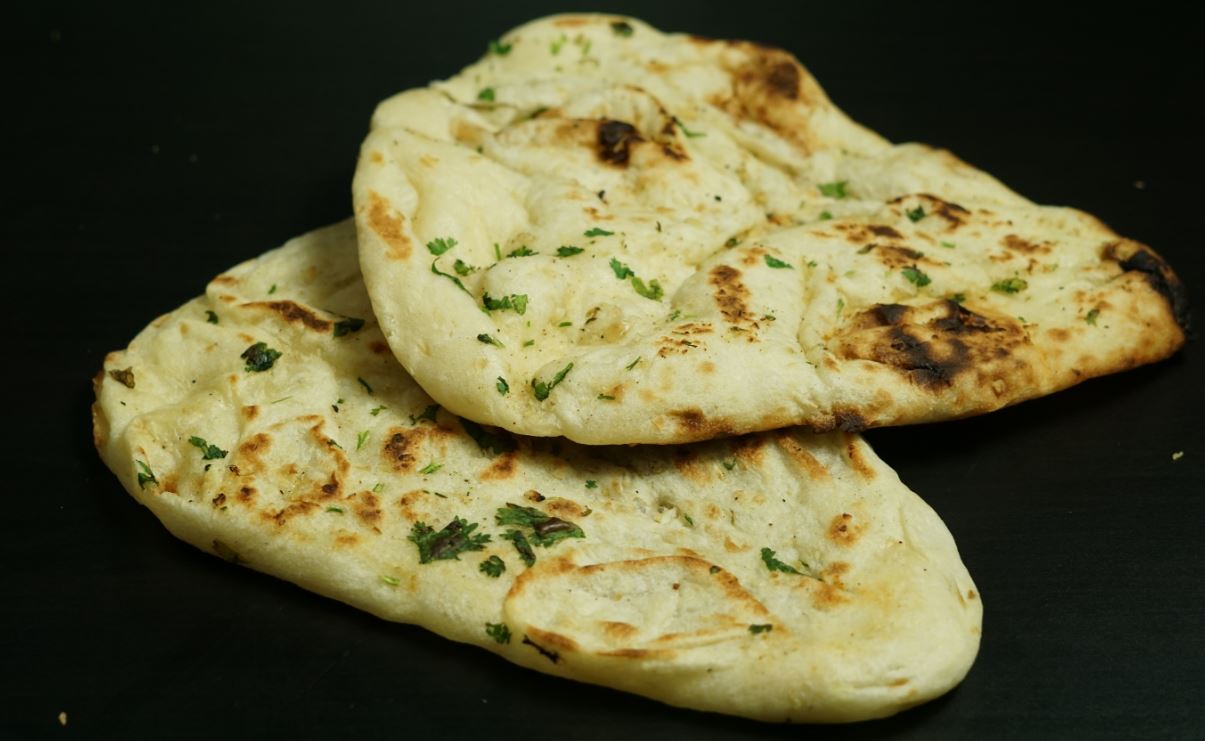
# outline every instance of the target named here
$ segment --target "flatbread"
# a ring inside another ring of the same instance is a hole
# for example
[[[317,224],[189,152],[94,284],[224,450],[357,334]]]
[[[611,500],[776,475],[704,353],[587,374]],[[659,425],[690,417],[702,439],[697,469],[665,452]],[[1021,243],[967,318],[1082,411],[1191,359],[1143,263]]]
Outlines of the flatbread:
[[[129,492],[181,540],[391,620],[417,624],[539,671],[622,689],[676,705],[777,721],[844,721],[883,716],[942,694],[963,678],[977,651],[983,608],[944,523],[855,434],[785,431],[682,447],[584,447],[557,440],[519,438],[464,422],[439,407],[397,366],[375,324],[358,270],[353,226],[348,222],[304,236],[216,278],[203,296],[156,320],[125,350],[109,354],[96,381],[94,440],[103,458]],[[519,546],[535,561],[527,568]]]
[[[946,152],[914,144],[894,146],[844,116],[791,54],[753,44],[663,34],[638,21],[610,16],[560,16],[533,22],[506,35],[484,58],[450,79],[382,102],[363,146],[353,190],[365,278],[386,339],[402,364],[428,393],[454,413],[528,435],[561,435],[588,444],[685,442],[803,423],[820,432],[922,422],[978,414],[1167,356],[1183,344],[1188,305],[1180,282],[1159,255],[1077,210],[1037,206]],[[495,391],[497,377],[508,379],[512,393]]]

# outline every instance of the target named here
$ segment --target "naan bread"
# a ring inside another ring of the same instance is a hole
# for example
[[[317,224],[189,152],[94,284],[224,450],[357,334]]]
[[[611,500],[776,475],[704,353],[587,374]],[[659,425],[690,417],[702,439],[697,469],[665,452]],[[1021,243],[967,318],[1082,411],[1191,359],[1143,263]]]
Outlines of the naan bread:
[[[453,78],[382,102],[361,152],[354,188],[362,266],[383,333],[401,363],[430,395],[456,414],[530,435],[561,435],[589,444],[685,442],[803,423],[818,431],[923,422],[981,413],[1067,387],[1085,379],[1165,358],[1183,343],[1188,307],[1180,281],[1154,250],[1115,234],[1092,216],[1071,209],[1036,206],[948,153],[913,144],[894,146],[842,115],[791,54],[753,44],[664,35],[639,21],[608,16],[563,16],[533,22],[506,35],[484,58]],[[498,377],[508,379],[510,394],[495,390]]]
[[[856,435],[787,431],[677,448],[586,448],[562,441],[524,439],[462,421],[437,406],[396,364],[376,327],[358,271],[354,229],[349,222],[307,235],[214,279],[204,296],[155,321],[124,351],[110,353],[96,382],[95,443],[126,489],[179,537],[197,547],[395,621],[415,623],[543,672],[624,689],[677,705],[777,721],[846,721],[887,715],[942,694],[964,677],[978,649],[982,605],[945,526]]]

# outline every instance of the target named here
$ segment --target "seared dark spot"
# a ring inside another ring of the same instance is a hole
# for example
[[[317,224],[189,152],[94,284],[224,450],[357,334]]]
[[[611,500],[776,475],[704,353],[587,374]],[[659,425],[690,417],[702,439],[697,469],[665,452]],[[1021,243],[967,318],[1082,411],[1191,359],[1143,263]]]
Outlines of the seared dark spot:
[[[951,351],[946,359],[935,357],[933,344],[919,339],[900,327],[891,327],[888,336],[890,341],[886,348],[880,348],[878,360],[906,371],[913,382],[925,387],[936,388],[949,386],[956,375],[966,368],[968,359],[966,345],[955,338],[947,343]]]
[[[415,445],[416,441],[413,437],[401,431],[394,431],[387,439],[383,448],[383,454],[394,469],[403,472],[412,469],[416,460],[412,449]]]
[[[712,269],[710,275],[710,281],[715,289],[715,299],[718,306],[725,319],[731,323],[738,323],[749,318],[745,302],[749,295],[747,288],[740,282],[741,272],[727,265],[719,265]]]
[[[320,332],[330,331],[331,322],[318,316],[308,309],[292,301],[282,300],[283,301],[260,302],[248,304],[249,307],[260,307],[268,309],[278,314],[287,321],[300,324]]]
[[[523,644],[532,646],[539,654],[550,660],[554,664],[558,662],[560,657],[557,652],[546,649],[532,641],[525,635],[522,642]]]
[[[131,389],[135,388],[135,376],[132,367],[123,369],[114,369],[109,371],[109,376],[124,386]]]
[[[1009,234],[1002,238],[1001,244],[1008,249],[1028,254],[1038,253],[1039,252],[1046,253],[1050,252],[1051,246],[1047,243],[1035,243],[1024,239],[1014,234]]]
[[[1167,301],[1178,325],[1187,333],[1190,328],[1191,321],[1188,297],[1184,285],[1166,262],[1159,256],[1145,247],[1141,247],[1127,258],[1118,261],[1120,266],[1126,272],[1132,271],[1142,273],[1149,285]],[[1111,256],[1108,251],[1105,256]]]
[[[933,322],[933,327],[944,333],[951,334],[959,334],[973,332],[991,332],[1002,331],[1002,328],[996,326],[984,317],[972,311],[953,301],[946,300],[948,315]]]
[[[711,420],[697,407],[670,411],[669,414],[677,420],[679,429],[683,433],[685,438],[692,440],[705,440],[728,435],[732,433],[731,425],[723,420]]]
[[[625,166],[629,163],[631,143],[643,141],[635,127],[626,122],[613,120],[604,120],[598,124],[596,153],[601,161],[618,166]]]
[[[782,96],[793,100],[799,98],[800,80],[799,71],[795,63],[789,60],[782,60],[769,67],[765,79],[768,89]]]
[[[857,410],[849,409],[835,409],[833,413],[834,421],[834,425],[833,429],[844,432],[859,432],[865,430],[868,425],[866,420]]]
[[[870,225],[868,227],[869,231],[878,236],[900,239],[902,239],[902,235],[892,227],[884,225]]]
[[[880,304],[868,310],[868,315],[874,319],[878,324],[878,326],[888,326],[901,324],[907,316],[911,307],[905,305],[895,304]]]

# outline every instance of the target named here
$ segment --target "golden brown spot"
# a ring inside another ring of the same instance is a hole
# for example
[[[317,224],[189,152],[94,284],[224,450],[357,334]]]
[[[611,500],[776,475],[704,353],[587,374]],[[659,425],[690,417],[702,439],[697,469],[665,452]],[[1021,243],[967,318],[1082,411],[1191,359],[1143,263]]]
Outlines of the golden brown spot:
[[[972,599],[973,600],[977,598],[977,594],[975,590],[971,589],[973,590],[968,590],[967,595],[966,595],[968,599]]]
[[[621,640],[629,638],[638,632],[638,628],[628,623],[616,621],[600,621],[599,624],[604,634],[613,639]]]
[[[830,477],[830,473],[824,465],[818,460],[797,440],[790,433],[783,431],[775,431],[773,435],[778,446],[795,464],[801,468],[814,480],[825,480]]]
[[[380,502],[378,497],[371,492],[360,492],[355,505],[355,513],[365,525],[376,525],[380,520],[383,514],[380,508]]]
[[[710,480],[709,467],[701,465],[698,460],[698,454],[692,450],[684,448],[680,448],[673,453],[673,462],[677,470],[687,479],[696,483],[703,483]]]
[[[258,415],[259,407],[255,405],[249,405],[241,407],[240,411],[243,417],[248,421],[254,420]]]
[[[525,492],[524,497],[529,501],[536,503],[542,502],[547,498],[537,490],[532,489]]]
[[[266,309],[275,313],[290,323],[296,323],[318,332],[326,332],[330,330],[332,322],[320,317],[309,309],[289,300],[282,300],[278,301],[245,303],[243,306],[247,308],[259,308]]]
[[[270,446],[272,441],[270,436],[266,433],[261,432],[249,438],[239,445],[238,452],[240,458],[246,458],[253,465],[259,463],[261,454],[267,451]]]
[[[846,453],[849,460],[855,471],[868,480],[875,478],[875,471],[864,455],[862,444],[856,436],[846,434]]]
[[[589,509],[571,500],[559,497],[554,497],[546,500],[543,509],[549,514],[564,519],[577,519],[585,517],[591,513]]]
[[[308,501],[301,501],[292,503],[275,513],[263,513],[263,517],[272,521],[278,526],[285,526],[292,517],[306,514],[317,509],[317,505]]]
[[[160,491],[171,493],[178,493],[178,479],[174,474],[166,475],[160,486]]]
[[[852,515],[848,513],[843,513],[832,518],[825,536],[838,545],[844,547],[851,545],[858,539],[864,530],[864,526],[854,524]]]
[[[219,492],[211,501],[212,506],[215,508],[219,508],[225,504],[226,500],[226,494]]]
[[[335,541],[336,545],[341,546],[353,546],[359,543],[359,538],[357,535],[349,533],[342,533],[336,536]]]
[[[891,681],[888,684],[888,686],[895,687],[899,687],[909,683],[910,679],[901,677]]]
[[[1046,335],[1052,340],[1056,342],[1065,342],[1069,340],[1071,336],[1070,332],[1068,329],[1061,327],[1058,327],[1047,330]]]
[[[135,388],[135,377],[131,366],[124,369],[114,369],[109,371],[109,376],[122,385],[130,389]]]
[[[770,128],[805,152],[810,152],[813,146],[810,115],[821,103],[822,93],[792,55],[781,50],[748,43],[729,43],[728,47],[744,51],[744,62],[731,71],[731,93],[714,96],[709,101],[735,118],[754,121]]]
[[[553,25],[558,27],[569,28],[576,28],[592,24],[594,20],[587,16],[565,16],[553,20]]]
[[[768,251],[764,248],[759,246],[755,246],[745,250],[740,262],[747,267],[751,267],[763,260]]]
[[[380,164],[384,162],[384,158],[380,152],[374,150],[369,156],[370,161],[375,164]]]
[[[924,256],[922,252],[906,247],[895,245],[872,245],[873,255],[888,268],[897,269],[915,265],[937,265],[937,262]]]
[[[413,469],[416,461],[416,451],[425,435],[425,428],[417,428],[410,430],[399,428],[393,428],[387,434],[382,453],[384,458],[395,471],[402,472],[407,472]]]
[[[387,344],[379,340],[371,341],[368,346],[371,351],[376,354],[385,354],[389,349]]]
[[[708,361],[704,361],[698,365],[699,373],[707,374],[711,374],[715,372],[716,368],[715,362]]]
[[[748,468],[754,469],[758,467],[764,458],[764,453],[767,441],[765,435],[748,435],[732,439],[730,445],[734,456]]]
[[[1051,252],[1052,244],[1048,242],[1036,243],[1028,241],[1014,234],[1008,234],[1001,240],[1001,244],[1008,249],[1029,254],[1037,253],[1046,254]]]
[[[730,423],[722,419],[709,420],[699,408],[686,408],[688,409],[670,410],[669,415],[675,419],[679,431],[684,441],[707,440],[732,434],[733,430]]]
[[[430,154],[422,155],[419,160],[420,164],[428,168],[434,168],[439,162],[439,158]]]
[[[749,546],[745,546],[739,545],[726,536],[725,538],[724,547],[726,551],[733,553],[743,552],[749,550]]]
[[[738,270],[726,265],[716,265],[710,272],[710,281],[714,288],[715,300],[722,314],[727,321],[734,324],[745,322],[751,318],[748,314],[746,303],[750,293],[740,280],[741,274]]]
[[[579,650],[579,646],[575,641],[568,637],[552,631],[546,631],[530,626],[526,630],[527,637],[539,642],[546,649],[549,647],[563,651],[575,651]]]
[[[214,278],[211,282],[224,285],[233,285],[238,283],[238,278],[230,275],[223,274]]]
[[[512,450],[504,453],[493,460],[488,468],[487,468],[478,475],[483,480],[503,480],[511,478],[516,474],[518,467],[518,453]]]
[[[239,490],[237,497],[239,501],[245,504],[249,504],[254,498],[257,492],[255,488],[250,486],[242,486]]]
[[[386,200],[375,192],[369,192],[368,225],[389,247],[388,256],[394,259],[401,260],[406,259],[410,256],[412,249],[411,244],[404,230],[404,217],[399,213],[395,212]]]

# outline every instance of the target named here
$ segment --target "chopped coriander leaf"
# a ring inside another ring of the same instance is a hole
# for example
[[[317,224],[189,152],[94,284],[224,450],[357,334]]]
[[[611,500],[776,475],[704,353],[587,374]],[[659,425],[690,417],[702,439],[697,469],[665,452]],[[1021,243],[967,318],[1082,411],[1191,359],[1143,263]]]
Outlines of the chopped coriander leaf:
[[[219,448],[218,446],[209,444],[206,440],[197,436],[190,436],[189,443],[202,451],[202,460],[212,460],[225,458],[228,452]]]
[[[568,327],[572,326],[572,322],[568,321],[565,321],[558,323],[557,327],[561,328]]]
[[[400,585],[401,581],[397,577],[386,575],[381,575],[380,580],[385,584],[392,587],[396,587]]]
[[[586,480],[585,484],[585,488],[590,489],[597,489],[598,485],[596,480]]]
[[[217,324],[219,323],[219,317],[214,311],[210,310],[206,310],[207,320],[208,323]]]
[[[922,271],[914,265],[902,269],[901,272],[906,279],[914,284],[918,287],[923,287],[931,283],[931,279]]]
[[[365,321],[362,319],[348,317],[335,323],[333,327],[333,337],[339,337],[356,332],[363,328]]]
[[[522,346],[525,347],[529,347],[534,345],[535,344],[535,340],[533,339],[529,339],[524,342]]]
[[[455,517],[443,529],[436,531],[421,521],[414,524],[408,539],[418,547],[420,558],[420,563],[425,564],[435,560],[457,560],[460,553],[470,551],[480,551],[491,539],[491,535],[472,532],[478,527],[477,523],[469,523],[459,517]]]
[[[569,363],[565,367],[558,371],[550,382],[545,382],[534,378],[531,383],[535,398],[540,401],[544,401],[555,387],[561,383],[573,367],[573,363]]]
[[[370,395],[374,393],[373,388],[361,377],[357,377],[358,382]]]
[[[274,294],[277,290],[277,284],[273,283],[275,284],[272,284],[267,293],[270,295]]]
[[[848,181],[843,180],[820,184],[818,187],[821,194],[827,197],[838,199],[843,199],[848,196],[847,189]]]
[[[366,430],[358,433],[357,436],[357,441],[356,450],[360,450],[369,438],[370,432]]]
[[[634,275],[634,272],[626,265],[622,263],[615,258],[610,258],[610,265],[616,276],[616,278],[622,280]]]
[[[830,220],[833,218],[833,214],[826,210],[819,213],[819,220]]]
[[[950,300],[957,304],[961,305],[965,302],[966,298],[965,293],[960,292],[956,292],[949,297]]]
[[[650,281],[647,285],[639,278],[634,275],[631,278],[632,286],[639,295],[648,299],[659,301],[663,296],[663,290],[658,280],[654,279]]]
[[[144,487],[148,483],[158,484],[158,481],[147,463],[141,460],[135,460],[136,465],[140,470],[137,474],[137,479],[140,489]]]
[[[498,555],[493,555],[479,563],[479,570],[483,573],[492,578],[498,578],[506,569],[505,563]]]
[[[480,343],[493,345],[500,348],[504,347],[503,343],[489,334],[483,333],[478,335],[477,334],[477,339]]]
[[[437,238],[427,243],[427,247],[431,254],[438,256],[443,254],[456,246],[459,243],[453,238]]]
[[[810,260],[807,264],[808,269],[809,268],[814,268],[818,267],[818,262],[814,260]]]
[[[486,87],[478,92],[477,99],[481,101],[492,102],[495,100],[495,90],[491,87]]]
[[[596,396],[597,400],[611,401],[615,400],[616,396],[600,393]]]
[[[612,30],[615,35],[623,37],[631,37],[635,29],[630,24],[625,21],[615,21],[610,24]]]
[[[328,446],[336,448],[343,451],[342,447],[338,442],[333,439],[329,439],[326,441]]]
[[[730,248],[737,246],[742,242],[735,237],[730,237],[725,243],[725,247]]]
[[[697,138],[706,136],[705,132],[690,131],[678,117],[674,116],[673,121],[687,138]]]
[[[431,272],[433,273],[447,278],[468,295],[473,296],[463,284],[458,277],[444,272],[436,268],[437,260],[432,262],[431,267]]]
[[[508,54],[513,47],[513,43],[505,43],[498,40],[491,40],[488,45],[488,52],[500,56],[504,56]]]
[[[372,491],[375,493],[380,493],[383,491],[384,487],[383,483],[379,482],[372,487]]]
[[[767,547],[763,547],[760,552],[761,558],[768,570],[801,575],[802,573],[793,567],[777,559],[775,551]]]
[[[1096,326],[1098,317],[1101,311],[1097,308],[1093,308],[1085,315],[1085,320],[1089,325]]]
[[[1023,279],[1014,275],[1014,277],[1004,280],[997,281],[991,286],[991,290],[1003,293],[1013,294],[1025,289],[1029,283]]]
[[[501,432],[492,432],[484,427],[470,420],[461,418],[460,421],[463,428],[483,451],[487,450],[496,455],[505,453],[515,449],[516,445],[513,439]]]
[[[910,221],[914,223],[918,222],[926,216],[926,214],[922,206],[918,206],[914,209],[906,210],[906,215]]]
[[[693,519],[690,515],[683,513],[683,517],[688,527],[694,527],[694,523]]]
[[[478,269],[474,266],[467,264],[460,259],[456,259],[453,266],[455,272],[461,276],[466,276],[474,272]]]
[[[486,632],[489,637],[499,644],[508,644],[511,638],[511,634],[508,627],[502,623],[486,623]]]
[[[840,317],[843,311],[845,304],[843,298],[838,298],[836,305],[836,316]]]
[[[425,475],[433,474],[442,468],[443,464],[433,461],[431,461],[418,472]]]
[[[558,55],[568,39],[566,35],[563,32],[558,38],[551,42],[549,47],[551,55]]]
[[[784,268],[793,269],[792,265],[768,254],[764,256],[765,263],[772,268],[782,269]]]
[[[722,461],[722,464],[725,469],[730,471],[734,469],[737,462],[735,458],[731,459],[726,459]]]
[[[497,377],[496,388],[499,394],[506,396],[509,392],[509,385],[506,380],[502,377]]]
[[[562,257],[570,257],[582,253],[585,249],[575,246],[567,245],[558,247],[557,252],[557,256]]]
[[[944,248],[950,249],[954,249],[957,247],[954,243],[946,241],[942,241],[938,243]]]
[[[514,546],[524,564],[529,567],[535,564],[536,558],[534,552],[523,533],[517,530],[509,530],[501,537],[511,542]]]
[[[567,538],[584,538],[585,534],[580,527],[573,523],[547,514],[534,508],[508,503],[505,507],[496,509],[495,523],[500,526],[509,525],[531,529],[531,542],[540,547],[550,547]]]
[[[524,245],[506,254],[508,258],[515,258],[535,255],[539,253],[531,250],[528,246]]]
[[[749,632],[754,635],[771,631],[774,626],[771,624],[752,624],[748,626]]]
[[[720,572],[722,570],[719,566],[713,565],[709,567],[709,574],[713,575]]]
[[[410,415],[411,424],[416,424],[422,420],[427,420],[432,422],[436,422],[436,417],[439,406],[438,404],[432,404],[426,407],[425,407],[422,413],[416,416],[414,415]]]
[[[325,511],[328,513],[333,513],[342,514],[345,512],[342,508],[335,506],[328,506]]]
[[[512,310],[521,315],[525,314],[528,298],[526,294],[512,295],[506,296],[500,299],[495,299],[487,293],[483,295],[482,302],[484,307],[487,311],[504,310]]]
[[[269,347],[263,342],[256,342],[241,353],[240,357],[246,361],[245,372],[261,372],[271,369],[276,361],[281,357],[282,353]]]
[[[630,363],[624,368],[627,370],[631,370],[638,364],[639,364],[643,357],[638,357]]]
[[[584,236],[589,237],[611,236],[615,233],[598,227],[594,227],[584,232]]]

